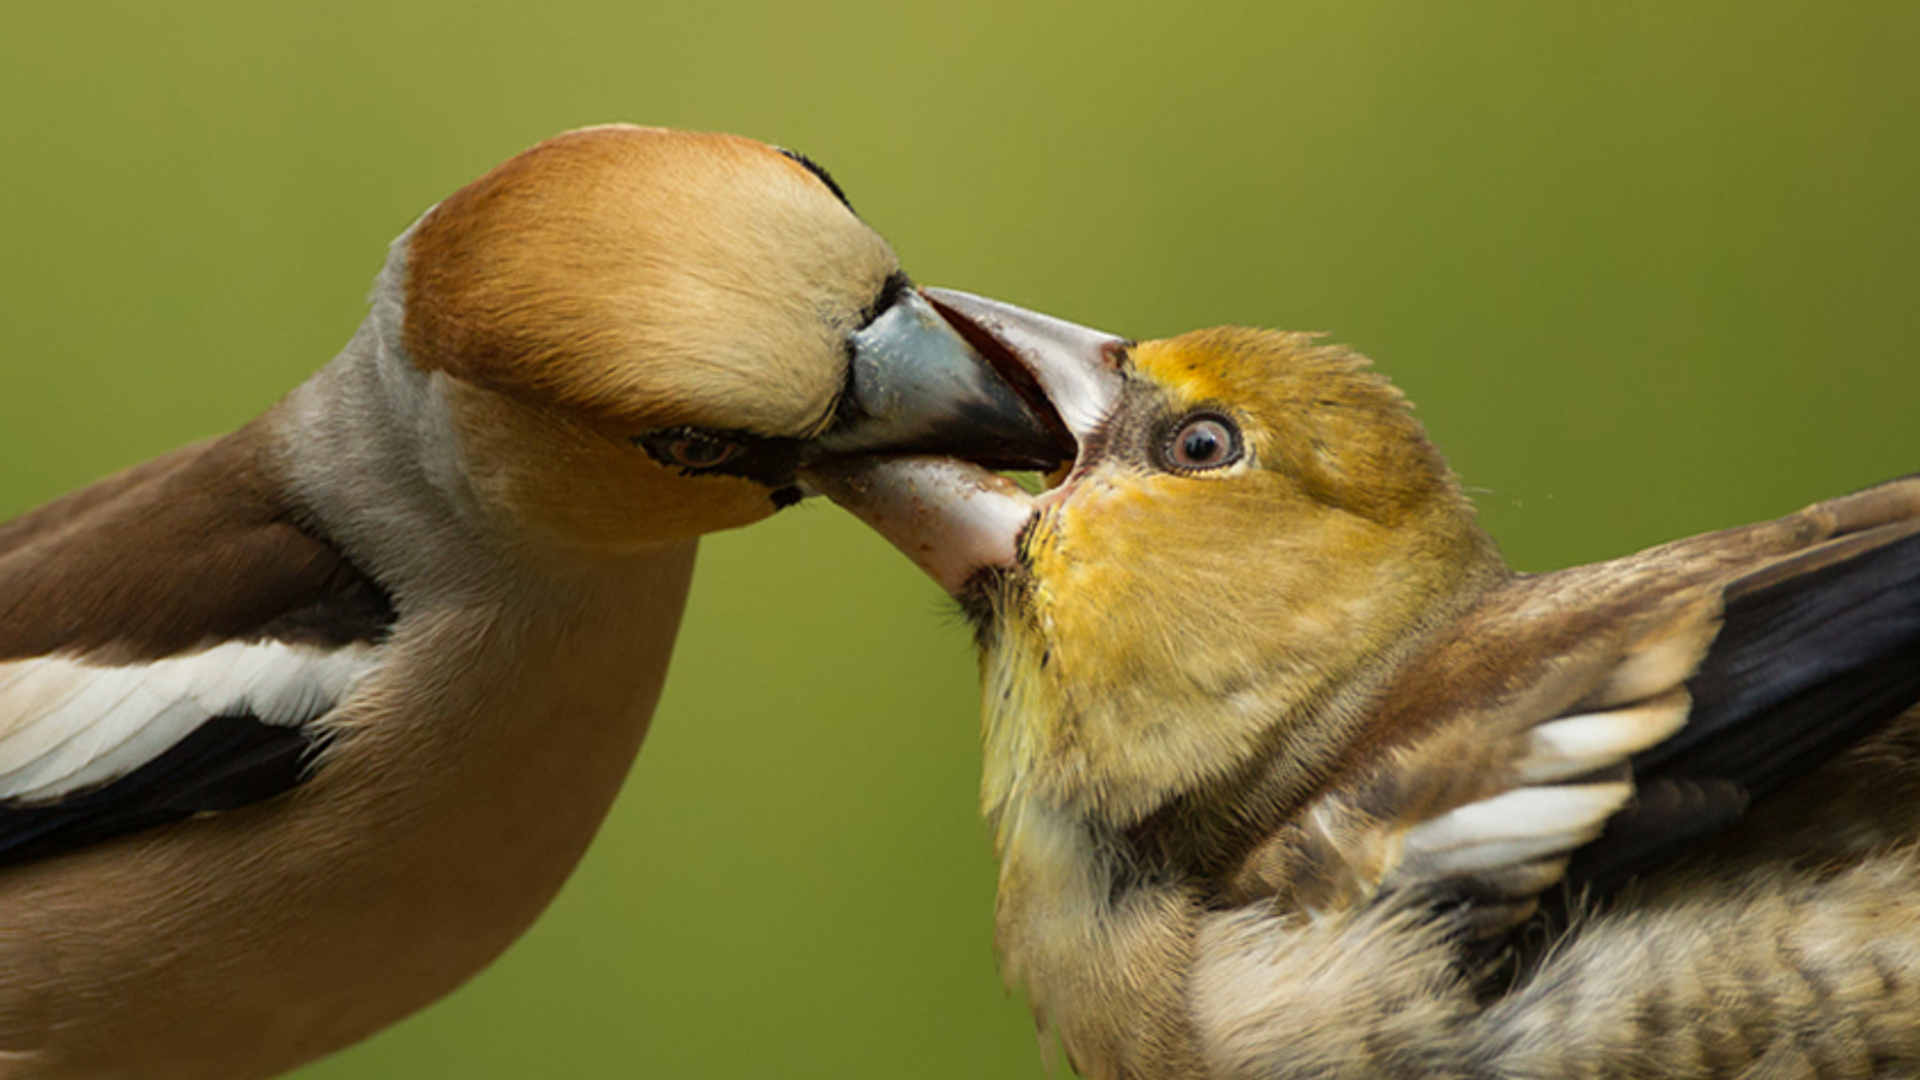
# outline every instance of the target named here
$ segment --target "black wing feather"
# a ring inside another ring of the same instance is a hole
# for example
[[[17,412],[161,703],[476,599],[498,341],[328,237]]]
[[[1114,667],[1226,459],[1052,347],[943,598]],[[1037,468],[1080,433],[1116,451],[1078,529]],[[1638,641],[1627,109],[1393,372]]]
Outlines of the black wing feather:
[[[1736,596],[1727,603],[1723,630],[1688,687],[1695,703],[1687,725],[1675,737],[1635,758],[1636,776],[1715,777],[1739,783],[1760,798],[1820,764],[1920,700],[1920,533],[1849,558]]]
[[[1736,822],[1750,800],[1763,798],[1820,765],[1920,702],[1920,533],[1913,533],[1848,557],[1748,589],[1730,588],[1721,632],[1687,687],[1694,701],[1688,724],[1671,739],[1633,758],[1635,779],[1648,794],[1667,788],[1713,793],[1690,813],[1660,812],[1661,799],[1643,800],[1650,812],[1630,810],[1615,819],[1601,838],[1578,854],[1568,877],[1603,891],[1684,851]]]
[[[311,728],[268,725],[251,716],[214,716],[164,753],[117,780],[47,803],[0,803],[0,867],[32,861],[202,813],[227,810],[268,799],[302,783],[312,774],[316,754],[324,745],[325,737]]]

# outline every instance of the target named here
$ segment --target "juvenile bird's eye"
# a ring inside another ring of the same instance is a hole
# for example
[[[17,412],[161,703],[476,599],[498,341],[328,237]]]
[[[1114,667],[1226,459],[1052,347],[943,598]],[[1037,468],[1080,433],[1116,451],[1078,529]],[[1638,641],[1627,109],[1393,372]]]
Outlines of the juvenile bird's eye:
[[[1176,471],[1202,471],[1220,468],[1237,462],[1242,454],[1241,438],[1237,427],[1227,418],[1214,414],[1200,414],[1188,418],[1178,426],[1162,448],[1163,466]]]

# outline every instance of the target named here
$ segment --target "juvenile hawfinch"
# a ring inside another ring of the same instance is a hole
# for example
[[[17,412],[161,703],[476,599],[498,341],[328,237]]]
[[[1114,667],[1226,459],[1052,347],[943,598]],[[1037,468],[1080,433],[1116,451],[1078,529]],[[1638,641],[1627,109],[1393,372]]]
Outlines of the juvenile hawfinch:
[[[608,126],[562,135],[516,157],[431,210],[393,244],[362,328],[330,365],[244,429],[140,465],[0,527],[0,1078],[226,1080],[270,1076],[363,1037],[444,995],[497,956],[541,912],[583,853],[638,752],[661,687],[700,534],[751,523],[800,498],[796,469],[822,457],[904,448],[1047,461],[1057,440],[909,283],[885,241],[859,219],[828,175],[802,157],[735,137]]]
[[[1036,497],[975,463],[927,456],[822,467],[818,483],[917,559],[972,615],[983,650],[985,805],[1002,859],[996,935],[1004,967],[1083,1073],[1101,1080],[1329,1078],[1890,1077],[1920,1074],[1920,475],[1895,481],[1767,522],[1679,541],[1611,562],[1534,576],[1510,571],[1402,397],[1357,354],[1298,335],[1227,328],[1136,344],[964,295],[929,293],[1025,365],[1078,443],[1078,458]]]

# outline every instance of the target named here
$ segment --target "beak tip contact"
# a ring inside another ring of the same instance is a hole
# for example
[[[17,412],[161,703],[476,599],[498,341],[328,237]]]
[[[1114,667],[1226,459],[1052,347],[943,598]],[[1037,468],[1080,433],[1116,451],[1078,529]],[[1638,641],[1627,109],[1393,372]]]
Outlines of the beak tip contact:
[[[880,532],[951,595],[961,596],[984,568],[1015,565],[1021,536],[1041,503],[992,468],[1044,468],[1072,464],[1117,405],[1123,386],[1125,339],[993,300],[953,290],[926,288],[913,298],[915,312],[938,318],[944,331],[937,346],[921,343],[916,347],[951,368],[963,352],[971,378],[968,394],[948,399],[949,416],[940,439],[895,439],[895,447],[854,460],[818,463],[808,474],[811,484]],[[1009,429],[1026,442],[1010,454],[1011,444],[993,445]],[[885,333],[878,320],[870,330]],[[964,398],[967,409],[953,407]]]

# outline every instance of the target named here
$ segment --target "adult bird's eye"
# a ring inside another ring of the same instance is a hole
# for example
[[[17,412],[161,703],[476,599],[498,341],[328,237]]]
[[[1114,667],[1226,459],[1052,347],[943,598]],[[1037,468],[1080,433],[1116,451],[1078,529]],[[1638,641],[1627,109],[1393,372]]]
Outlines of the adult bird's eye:
[[[634,441],[643,448],[656,460],[664,464],[690,470],[709,470],[733,460],[745,452],[745,447],[741,442],[694,429],[680,428],[660,430],[636,437]]]
[[[739,444],[706,436],[692,435],[670,441],[666,447],[667,455],[674,464],[693,469],[703,469],[715,467],[735,458],[743,450]]]
[[[1176,428],[1164,446],[1162,454],[1166,467],[1178,471],[1202,471],[1220,468],[1232,464],[1240,459],[1242,452],[1240,432],[1229,419],[1215,414],[1203,414],[1188,418]]]

